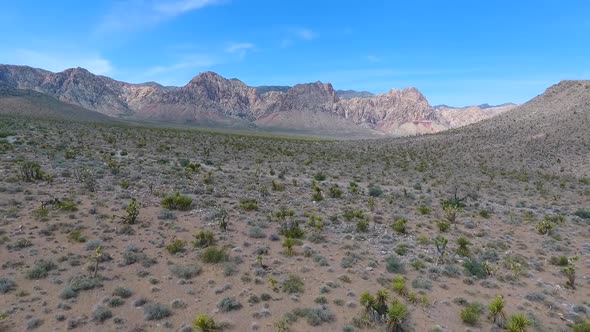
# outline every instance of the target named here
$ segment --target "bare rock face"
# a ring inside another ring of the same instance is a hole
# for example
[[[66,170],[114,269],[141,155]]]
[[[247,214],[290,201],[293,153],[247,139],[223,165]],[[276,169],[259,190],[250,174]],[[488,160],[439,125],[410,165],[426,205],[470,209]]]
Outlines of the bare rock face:
[[[484,104],[485,105],[472,106],[460,108],[446,107],[437,107],[436,112],[443,123],[444,123],[450,128],[455,128],[464,126],[490,118],[505,112],[518,106],[514,104],[510,104],[495,106],[491,106]]]
[[[416,88],[394,89],[382,95],[361,94],[368,97],[340,98],[330,83],[318,82],[287,87],[258,89],[247,85],[236,79],[226,79],[213,72],[205,72],[192,79],[187,85],[177,88],[164,87],[155,83],[133,84],[116,81],[107,77],[95,75],[82,68],[70,69],[57,73],[21,66],[0,66],[0,82],[14,88],[34,90],[51,96],[59,100],[115,117],[146,118],[165,121],[202,123],[202,124],[253,123],[259,126],[293,126],[289,129],[307,129],[317,127],[321,130],[358,127],[391,134],[414,134],[440,131],[448,126],[440,114],[431,107],[425,97]],[[284,113],[301,113],[288,115]]]

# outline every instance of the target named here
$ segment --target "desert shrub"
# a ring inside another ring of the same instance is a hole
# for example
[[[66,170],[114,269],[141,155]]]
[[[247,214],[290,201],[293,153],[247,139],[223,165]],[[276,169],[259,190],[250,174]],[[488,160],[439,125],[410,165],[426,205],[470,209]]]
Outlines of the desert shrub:
[[[256,200],[257,199],[249,198],[242,198],[244,199],[240,199],[240,206],[243,210],[247,211],[251,211],[258,210],[258,204]]]
[[[120,287],[115,288],[112,294],[114,296],[118,296],[122,298],[128,298],[132,296],[133,295],[133,291],[131,289],[119,286]]]
[[[170,316],[172,313],[169,307],[165,305],[157,303],[150,303],[144,306],[144,319],[147,320],[159,320]]]
[[[29,279],[40,279],[44,278],[48,276],[48,272],[58,267],[57,266],[57,265],[51,261],[42,260],[38,262],[37,262],[33,268],[28,271],[27,270],[26,277]]]
[[[366,220],[358,220],[356,224],[356,230],[359,232],[367,232],[369,226],[369,222]]]
[[[67,286],[61,292],[59,296],[62,299],[68,299],[77,297],[78,293],[73,289],[71,287]]]
[[[41,167],[39,163],[31,161],[22,161],[17,163],[17,177],[21,180],[27,182],[32,182],[36,180],[42,180],[46,175],[41,169]]]
[[[237,300],[235,298],[229,297],[225,297],[218,303],[217,308],[222,312],[228,312],[238,310],[242,308],[242,304]]]
[[[206,315],[200,315],[195,318],[195,319],[193,323],[193,327],[198,331],[205,332],[214,332],[218,330],[217,326],[214,320],[210,317]]]
[[[480,316],[481,314],[481,310],[480,306],[475,304],[472,304],[462,309],[460,315],[463,322],[467,324],[472,326],[477,324]]]
[[[62,211],[73,212],[78,210],[76,202],[75,202],[71,199],[63,199],[56,204],[55,207],[56,208]]]
[[[580,209],[576,211],[575,214],[577,216],[584,219],[590,219],[590,209]]]
[[[76,276],[71,279],[69,283],[69,287],[76,292],[78,292],[82,290],[89,290],[97,287],[102,285],[101,284],[100,280],[101,279],[88,276]]]
[[[236,264],[232,262],[225,262],[223,265],[223,272],[224,276],[231,276],[238,272],[238,269]]]
[[[537,232],[542,235],[545,235],[550,233],[552,229],[556,227],[556,224],[553,222],[545,220],[538,222],[535,228],[536,228]]]
[[[374,197],[378,197],[382,195],[383,193],[383,191],[381,187],[377,185],[371,184],[368,188],[368,192],[369,196]]]
[[[466,259],[463,265],[465,269],[469,274],[469,275],[474,276],[480,279],[483,279],[487,277],[487,273],[482,263],[475,259]]]
[[[316,172],[313,176],[313,179],[316,181],[321,182],[326,180],[326,176],[323,172],[319,171],[320,172]]]
[[[68,233],[68,238],[73,241],[76,242],[86,242],[87,239],[82,234],[80,230],[75,230]]]
[[[481,217],[486,219],[490,217],[491,213],[490,211],[486,210],[480,210],[479,214]]]
[[[251,227],[248,231],[248,235],[252,238],[256,238],[258,239],[267,237],[263,229],[257,226],[253,226],[255,227]]]
[[[214,244],[215,240],[215,237],[213,233],[214,232],[201,230],[196,234],[194,235],[195,239],[195,241],[193,241],[193,247],[198,248],[204,248]]]
[[[549,261],[550,264],[558,266],[566,266],[569,264],[569,260],[566,256],[562,256],[556,257],[557,256],[552,256]]]
[[[228,254],[222,249],[216,248],[218,247],[207,247],[201,254],[201,258],[203,262],[208,263],[218,263],[223,262],[228,260],[229,258]]]
[[[582,321],[577,323],[572,327],[572,332],[590,332],[590,323],[586,321]]]
[[[278,230],[279,234],[289,238],[300,239],[298,238],[303,238],[305,234],[305,232],[300,226],[298,221],[287,221],[283,222]]]
[[[4,277],[0,277],[0,294],[4,294],[14,289],[16,285],[16,283],[12,280],[8,278]]]
[[[292,274],[289,274],[287,278],[283,281],[282,286],[283,291],[289,294],[302,293],[304,292],[304,283],[300,277],[296,275]]]
[[[391,273],[404,273],[405,269],[403,264],[398,258],[396,255],[391,255],[386,258],[386,270]]]
[[[326,305],[322,305],[316,308],[301,308],[295,309],[288,314],[286,316],[290,322],[296,321],[298,317],[305,318],[307,323],[311,326],[319,326],[325,323],[330,323],[335,321],[336,317],[330,310]]]
[[[285,185],[281,183],[274,180],[272,180],[272,190],[275,191],[284,191],[285,189]]]
[[[87,242],[85,246],[85,250],[90,251],[95,251],[97,248],[102,246],[102,241],[98,240],[91,240]]]
[[[170,210],[175,210],[186,211],[190,210],[192,203],[192,198],[182,195],[178,192],[174,193],[176,194],[166,196],[161,202],[162,206]]]
[[[169,244],[167,245],[166,246],[165,248],[169,253],[174,254],[181,252],[185,250],[186,242],[178,239],[174,240]]]
[[[446,232],[450,230],[451,226],[451,224],[449,222],[445,221],[440,221],[438,222],[437,223],[437,227],[438,227],[440,232]]]
[[[343,193],[343,192],[336,183],[328,188],[328,196],[331,198],[341,198]]]
[[[97,322],[101,323],[113,317],[112,311],[109,309],[105,307],[101,306],[97,306],[94,310],[92,314],[93,320],[97,321]]]
[[[406,233],[407,228],[406,230],[407,219],[403,218],[397,218],[392,225],[392,229],[396,232],[401,233]]]
[[[427,215],[430,214],[431,210],[428,206],[423,205],[419,207],[418,208],[418,212],[423,215]]]
[[[174,275],[179,278],[188,280],[196,276],[201,273],[201,269],[199,266],[195,265],[173,265],[173,266],[169,268],[173,275]]]
[[[403,256],[407,254],[409,250],[408,246],[406,244],[402,243],[395,248],[394,252],[400,256]]]
[[[109,298],[105,301],[109,306],[110,307],[117,307],[122,305],[125,303],[124,299],[123,299],[119,297],[111,297],[113,298]]]

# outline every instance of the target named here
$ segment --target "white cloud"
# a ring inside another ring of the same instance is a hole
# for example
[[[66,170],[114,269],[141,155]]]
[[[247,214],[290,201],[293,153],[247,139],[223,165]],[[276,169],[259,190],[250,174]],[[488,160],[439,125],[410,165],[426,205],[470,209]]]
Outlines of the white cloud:
[[[252,50],[255,46],[254,44],[250,43],[230,43],[226,49],[227,54],[228,53],[235,53],[239,54],[243,56],[247,51]]]
[[[26,65],[49,70],[54,72],[58,72],[69,68],[82,67],[95,74],[102,75],[112,74],[113,70],[113,66],[108,60],[96,53],[83,54],[79,53],[62,52],[58,53],[25,49],[18,49],[0,53],[0,62],[18,65]]]
[[[319,36],[318,33],[306,28],[296,28],[292,30],[299,38],[309,41],[315,39]]]
[[[381,58],[378,57],[374,55],[368,55],[364,57],[367,61],[374,63],[381,62]]]
[[[227,1],[221,0],[178,0],[174,1],[158,0],[126,0],[117,3],[106,16],[102,18],[98,30],[103,32],[126,31],[134,30],[154,25],[191,11],[198,10],[208,6],[220,4]]]

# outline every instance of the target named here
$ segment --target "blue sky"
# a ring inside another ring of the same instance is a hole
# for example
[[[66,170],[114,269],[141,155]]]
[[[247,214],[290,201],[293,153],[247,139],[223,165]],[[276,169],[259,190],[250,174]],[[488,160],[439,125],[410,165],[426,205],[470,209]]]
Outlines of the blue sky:
[[[22,0],[3,2],[0,15],[0,63],[21,64],[57,71],[76,66],[84,67],[95,73],[134,83],[154,81],[167,85],[183,85],[200,72],[210,70],[229,78],[236,77],[250,85],[288,85],[316,81],[331,82],[336,89],[352,89],[383,93],[392,88],[418,87],[432,104],[469,105],[482,103],[525,102],[561,79],[590,79],[590,1],[546,0],[445,1],[423,0],[407,1],[235,0],[129,0],[81,1],[77,0],[33,1]]]

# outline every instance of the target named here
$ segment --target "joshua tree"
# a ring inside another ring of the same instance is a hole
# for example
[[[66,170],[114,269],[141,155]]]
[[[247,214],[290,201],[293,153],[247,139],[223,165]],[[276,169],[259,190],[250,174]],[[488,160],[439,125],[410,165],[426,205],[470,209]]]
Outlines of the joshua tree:
[[[94,257],[93,257],[95,261],[95,266],[94,273],[93,277],[96,278],[98,273],[100,260],[103,254],[103,250],[102,246],[98,246],[95,250]]]
[[[572,289],[576,289],[575,284],[575,277],[576,279],[575,272],[575,263],[578,259],[578,256],[568,259],[568,265],[562,269],[562,271],[568,279],[566,283],[567,286]]]
[[[217,211],[217,216],[216,216],[219,221],[219,225],[221,230],[225,232],[227,231],[227,227],[229,223],[228,218],[229,220],[227,211],[223,208],[218,208]]]
[[[132,198],[130,203],[129,204],[126,209],[127,215],[124,219],[125,223],[130,224],[135,224],[136,221],[139,214],[139,210],[140,208],[139,204],[136,199],[137,198]]]
[[[446,247],[448,243],[448,240],[444,237],[439,235],[434,239],[434,243],[436,247],[439,254],[439,263],[444,263],[444,257],[446,253]]]

